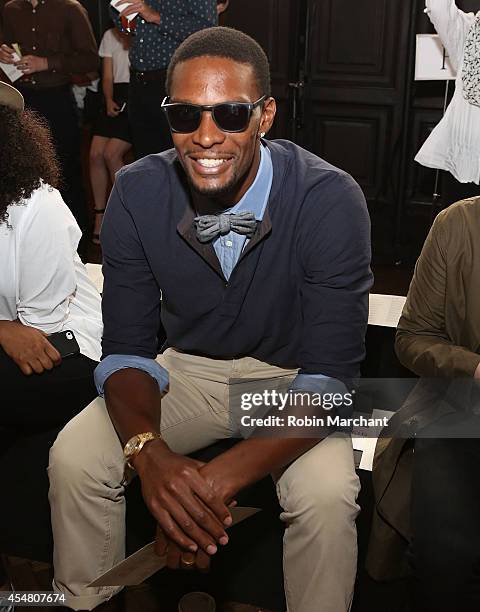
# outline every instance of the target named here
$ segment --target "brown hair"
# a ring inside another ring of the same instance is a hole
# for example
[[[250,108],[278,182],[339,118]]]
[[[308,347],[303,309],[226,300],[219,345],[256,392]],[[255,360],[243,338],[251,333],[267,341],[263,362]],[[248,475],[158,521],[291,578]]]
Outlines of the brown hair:
[[[7,222],[9,206],[18,203],[23,199],[28,198],[34,191],[40,187],[42,180],[54,187],[58,187],[59,177],[59,168],[51,135],[46,121],[37,114],[27,110],[21,112],[0,104],[0,225]]]

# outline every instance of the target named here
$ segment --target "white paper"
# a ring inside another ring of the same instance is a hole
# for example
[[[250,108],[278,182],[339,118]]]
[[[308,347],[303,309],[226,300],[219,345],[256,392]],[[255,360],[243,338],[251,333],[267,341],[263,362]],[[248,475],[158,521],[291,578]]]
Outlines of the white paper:
[[[24,76],[24,73],[18,69],[15,65],[6,63],[0,62],[0,67],[10,80],[12,83]],[[12,55],[14,61],[20,61],[21,58],[19,56],[15,51]]]
[[[121,12],[131,4],[131,2],[121,2],[121,0],[111,0],[110,5],[118,11]],[[139,13],[135,13],[133,14],[126,17],[126,18],[129,22],[135,18],[138,14]]]
[[[167,556],[160,557],[155,552],[155,542],[151,542],[122,561],[117,564],[88,585],[89,587],[110,586],[124,586],[137,585],[143,582],[155,573],[166,566],[167,562]],[[231,509],[232,521],[232,526],[244,521],[259,512],[260,508],[242,507],[236,507]]]
[[[402,312],[407,297],[401,296],[378,294],[370,294],[369,299],[369,313],[368,324],[373,325],[396,328]]]
[[[352,442],[354,450],[362,451],[362,455],[360,461],[359,468],[368,471],[372,471],[374,455],[378,437],[372,437],[372,428],[354,427],[352,434]],[[379,409],[374,409],[370,418],[380,419],[384,418],[389,419],[395,413]],[[377,434],[381,434],[379,430]],[[368,434],[371,437],[367,437]]]
[[[418,34],[416,41],[416,54],[415,77],[415,81],[430,80],[452,80],[456,78],[456,74],[447,54],[438,35],[426,34]]]

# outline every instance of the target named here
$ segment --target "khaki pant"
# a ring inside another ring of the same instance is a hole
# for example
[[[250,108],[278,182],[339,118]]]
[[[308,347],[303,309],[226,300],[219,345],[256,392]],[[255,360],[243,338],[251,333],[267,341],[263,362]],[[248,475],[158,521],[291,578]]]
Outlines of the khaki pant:
[[[125,534],[124,463],[121,443],[112,425],[103,400],[98,398],[67,424],[51,449],[49,470],[55,568],[54,589],[66,595],[66,605],[74,609],[92,609],[120,590],[116,587],[93,588],[85,586],[125,557]],[[287,468],[275,485],[282,509],[281,518],[285,523],[284,558],[285,589],[289,612],[345,612],[351,607],[356,570],[357,552],[355,520],[359,510],[356,500],[359,489],[359,481],[354,468],[352,445],[349,436],[334,434],[305,453]],[[169,371],[170,389],[162,401],[161,432],[173,451],[187,454],[232,435],[228,404],[230,379],[293,378],[296,372],[268,365],[252,358],[225,361],[193,356],[168,349],[158,360]]]

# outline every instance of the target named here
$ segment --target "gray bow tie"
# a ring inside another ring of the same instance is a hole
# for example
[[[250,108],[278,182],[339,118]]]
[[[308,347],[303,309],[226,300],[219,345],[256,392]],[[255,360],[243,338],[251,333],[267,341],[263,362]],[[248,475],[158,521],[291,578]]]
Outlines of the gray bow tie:
[[[214,240],[217,236],[228,234],[231,230],[241,235],[245,235],[249,238],[253,237],[256,227],[256,222],[255,215],[249,211],[245,211],[238,214],[205,215],[196,217],[194,220],[197,234],[197,239],[202,243],[206,243]]]

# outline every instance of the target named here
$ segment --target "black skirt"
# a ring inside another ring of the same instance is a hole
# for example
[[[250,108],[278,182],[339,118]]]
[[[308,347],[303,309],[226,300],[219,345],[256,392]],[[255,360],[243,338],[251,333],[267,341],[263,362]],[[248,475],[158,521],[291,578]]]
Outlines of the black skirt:
[[[93,126],[92,134],[108,138],[116,138],[124,141],[130,143],[132,142],[128,117],[128,95],[129,83],[115,83],[113,93],[115,102],[121,107],[125,103],[124,109],[117,117],[111,117],[107,115],[105,102],[101,109]]]

